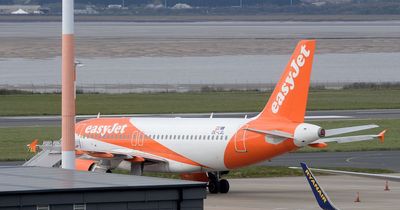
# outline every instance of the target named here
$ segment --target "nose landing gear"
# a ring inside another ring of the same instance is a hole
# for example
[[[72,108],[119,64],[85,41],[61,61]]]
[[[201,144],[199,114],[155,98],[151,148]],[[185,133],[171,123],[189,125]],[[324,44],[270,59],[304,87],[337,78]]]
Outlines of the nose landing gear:
[[[225,179],[220,179],[220,176],[224,174],[227,174],[227,172],[209,172],[208,175],[209,180],[208,184],[208,188],[209,192],[213,194],[222,193],[228,193],[230,188],[229,182]]]

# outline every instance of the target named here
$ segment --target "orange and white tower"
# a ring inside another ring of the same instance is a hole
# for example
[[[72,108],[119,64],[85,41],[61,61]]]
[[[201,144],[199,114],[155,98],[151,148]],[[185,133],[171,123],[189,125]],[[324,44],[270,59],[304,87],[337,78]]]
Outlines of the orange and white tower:
[[[62,3],[62,168],[67,169],[75,169],[75,99],[74,86],[75,78],[74,47],[74,0],[63,0]]]

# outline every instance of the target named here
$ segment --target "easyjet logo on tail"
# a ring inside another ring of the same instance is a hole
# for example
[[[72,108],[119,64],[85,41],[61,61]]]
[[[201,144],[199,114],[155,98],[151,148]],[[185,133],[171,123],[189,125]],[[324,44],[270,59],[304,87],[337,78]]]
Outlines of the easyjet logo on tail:
[[[290,69],[288,75],[283,83],[281,87],[281,89],[276,96],[275,100],[272,104],[271,111],[276,114],[285,100],[285,98],[295,87],[295,80],[298,76],[300,73],[300,68],[304,66],[307,60],[307,59],[310,55],[310,50],[306,50],[306,45],[302,45],[301,48],[300,54],[290,62]]]

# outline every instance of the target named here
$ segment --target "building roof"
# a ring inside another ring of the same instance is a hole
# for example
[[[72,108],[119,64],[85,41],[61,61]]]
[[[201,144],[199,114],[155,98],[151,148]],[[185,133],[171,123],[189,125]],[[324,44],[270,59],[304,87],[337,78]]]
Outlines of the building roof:
[[[11,193],[15,194],[24,193],[51,192],[62,191],[89,191],[93,190],[97,191],[115,189],[156,189],[176,188],[205,187],[205,183],[161,178],[115,174],[109,174],[94,172],[90,172],[70,170],[55,168],[25,167],[19,166],[8,166],[4,167],[0,167],[0,194],[7,194]]]

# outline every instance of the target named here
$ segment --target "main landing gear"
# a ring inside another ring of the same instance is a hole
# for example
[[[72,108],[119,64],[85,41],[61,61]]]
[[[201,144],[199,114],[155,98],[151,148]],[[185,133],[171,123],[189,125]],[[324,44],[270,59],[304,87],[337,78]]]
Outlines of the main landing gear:
[[[228,173],[227,171],[225,172],[208,172],[208,179],[209,177],[208,188],[209,192],[213,194],[222,193],[228,193],[229,191],[230,186],[228,181],[225,179],[221,179],[220,176]]]

